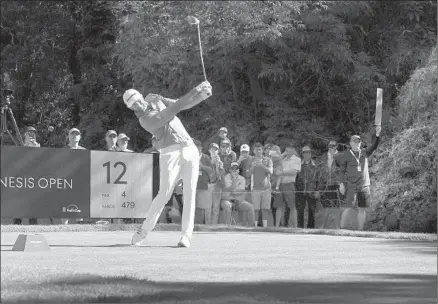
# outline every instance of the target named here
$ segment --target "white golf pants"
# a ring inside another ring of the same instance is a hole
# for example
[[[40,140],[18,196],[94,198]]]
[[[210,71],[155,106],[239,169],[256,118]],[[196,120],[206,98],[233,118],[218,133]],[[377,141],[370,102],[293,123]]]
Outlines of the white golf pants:
[[[183,147],[179,145],[174,145],[160,150],[160,186],[158,194],[152,202],[144,222],[141,229],[146,233],[152,231],[155,226],[164,207],[169,200],[177,182],[182,178],[183,184],[183,200],[182,229],[182,235],[191,238],[194,226],[194,220],[196,205],[196,191],[199,173],[199,164],[200,158],[198,148],[194,145]]]

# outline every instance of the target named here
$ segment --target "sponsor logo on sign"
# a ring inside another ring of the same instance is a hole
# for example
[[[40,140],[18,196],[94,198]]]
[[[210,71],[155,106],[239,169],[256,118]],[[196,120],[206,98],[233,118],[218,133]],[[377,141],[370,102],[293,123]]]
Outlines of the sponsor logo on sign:
[[[115,207],[115,205],[113,204],[104,204],[103,203],[102,208],[107,209],[114,209]]]
[[[78,206],[73,204],[70,205],[66,207],[63,207],[62,210],[63,212],[72,213],[79,213],[82,211],[80,210],[79,210]]]

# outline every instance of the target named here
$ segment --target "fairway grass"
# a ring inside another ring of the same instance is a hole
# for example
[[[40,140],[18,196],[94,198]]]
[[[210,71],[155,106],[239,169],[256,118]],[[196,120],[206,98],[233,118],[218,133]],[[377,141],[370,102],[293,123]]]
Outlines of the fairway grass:
[[[395,239],[426,241],[437,241],[437,234],[411,233],[393,232],[359,231],[349,230],[321,229],[284,228],[268,227],[264,228],[260,227],[248,227],[220,225],[213,226],[203,225],[195,225],[194,232],[261,232],[299,234],[321,235],[344,236],[370,238]],[[68,225],[1,225],[1,232],[16,232],[31,233],[54,232],[81,232],[104,231],[136,231],[140,226],[140,224],[112,224],[104,225],[90,224],[84,225],[70,224]],[[157,224],[154,231],[180,231],[182,226],[178,224]]]
[[[10,251],[20,232],[2,232],[1,277],[1,303],[133,303],[226,304],[230,303],[259,304],[311,303],[354,304],[386,303],[401,304],[413,303],[418,304],[436,303],[436,242],[402,240],[288,233],[244,231],[214,231],[194,232],[191,248],[176,248],[181,232],[173,231],[158,231],[150,233],[143,247],[129,246],[134,225],[124,231],[43,232],[51,248],[50,252],[22,252]]]

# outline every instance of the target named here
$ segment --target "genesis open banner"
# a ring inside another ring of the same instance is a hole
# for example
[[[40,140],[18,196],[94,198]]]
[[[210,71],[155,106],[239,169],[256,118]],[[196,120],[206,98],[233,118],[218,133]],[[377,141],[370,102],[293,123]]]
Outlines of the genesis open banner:
[[[0,181],[1,191],[1,217],[75,218],[144,218],[152,200],[158,191],[158,180],[159,176],[158,154],[132,153],[43,148],[19,147],[10,146],[1,148],[1,177]]]

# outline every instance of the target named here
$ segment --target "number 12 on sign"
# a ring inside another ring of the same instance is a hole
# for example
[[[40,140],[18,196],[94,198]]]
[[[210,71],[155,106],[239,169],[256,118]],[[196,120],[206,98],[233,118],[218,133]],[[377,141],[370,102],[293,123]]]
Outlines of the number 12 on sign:
[[[121,180],[125,174],[127,170],[126,164],[124,162],[118,161],[114,164],[114,166],[112,167],[117,168],[118,166],[122,166],[122,171],[112,184],[127,184],[127,181],[125,181]],[[109,161],[105,163],[102,166],[107,168],[107,184],[111,184],[111,162]]]

